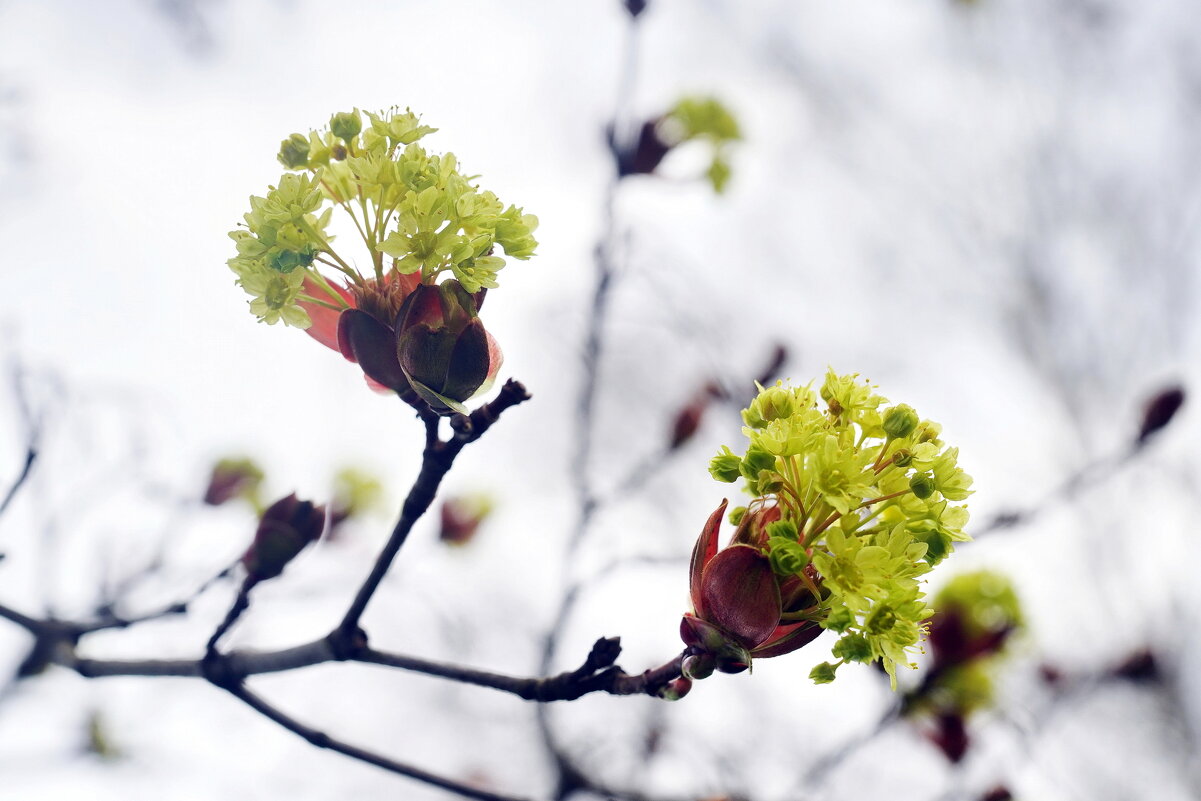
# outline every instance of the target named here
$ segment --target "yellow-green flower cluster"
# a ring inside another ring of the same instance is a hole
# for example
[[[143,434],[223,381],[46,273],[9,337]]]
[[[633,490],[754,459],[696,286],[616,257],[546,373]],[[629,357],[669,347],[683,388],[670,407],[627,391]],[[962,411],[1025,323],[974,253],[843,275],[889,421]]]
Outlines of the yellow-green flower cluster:
[[[904,404],[892,406],[856,375],[839,376],[830,370],[819,390],[780,384],[762,390],[742,414],[749,445],[742,456],[725,447],[711,462],[711,475],[725,483],[742,479],[752,497],[751,510],[775,506],[779,514],[766,548],[776,572],[791,572],[816,586],[811,607],[791,613],[798,620],[811,620],[842,635],[832,649],[839,662],[820,665],[811,676],[818,681],[831,681],[839,664],[880,660],[895,684],[895,665],[909,665],[908,651],[918,645],[929,610],[919,578],[950,553],[953,542],[970,539],[963,531],[968,518],[967,507],[955,503],[968,497],[971,478],[957,466],[958,449],[946,447],[939,437],[941,429]],[[747,509],[734,510],[736,519]]]
[[[741,139],[741,133],[736,120],[729,110],[714,97],[684,97],[664,116],[661,126],[664,130],[665,138],[674,145],[687,141],[698,139],[709,142],[713,151],[711,162],[706,174],[716,192],[722,193],[729,179],[731,170],[725,151],[727,143]]]
[[[326,130],[292,135],[281,143],[278,159],[290,171],[262,197],[252,197],[244,226],[231,232],[239,254],[227,262],[252,298],[251,309],[262,321],[307,328],[311,321],[300,301],[338,309],[346,307],[345,295],[329,285],[330,275],[357,287],[371,280],[382,286],[390,276],[420,274],[420,283],[435,284],[440,274],[451,273],[470,293],[497,286],[496,275],[506,261],[495,251],[498,245],[507,257],[526,260],[535,253],[537,218],[512,205],[506,207],[493,192],[479,189],[473,178],[462,173],[454,154],[430,154],[417,142],[437,129],[422,125],[417,116],[407,110],[364,115],[358,109],[333,115]],[[361,266],[348,254],[337,252],[327,228],[335,208],[348,215],[368,251]]]

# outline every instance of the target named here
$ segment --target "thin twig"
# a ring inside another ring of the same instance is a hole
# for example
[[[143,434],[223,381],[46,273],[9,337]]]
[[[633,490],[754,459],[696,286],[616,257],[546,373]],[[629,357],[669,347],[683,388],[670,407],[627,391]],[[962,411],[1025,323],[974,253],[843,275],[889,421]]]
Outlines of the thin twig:
[[[347,743],[300,722],[266,701],[240,683],[222,688],[260,714],[287,730],[299,736],[315,747],[335,751],[351,758],[453,793],[480,801],[525,801],[519,797],[502,795],[471,786],[421,769]]]
[[[21,470],[3,498],[0,502],[0,515],[4,514],[9,506],[31,474],[32,469],[37,459],[39,452],[33,444],[28,446]]]
[[[431,505],[441,481],[464,446],[482,436],[504,411],[527,400],[530,396],[521,383],[510,379],[502,388],[497,398],[466,416],[452,418],[451,425],[454,432],[450,439],[443,441],[437,436],[437,420],[423,414],[426,425],[427,441],[419,474],[403,504],[401,513],[389,539],[343,618],[339,628],[347,639],[358,629],[360,618],[415,524]]]

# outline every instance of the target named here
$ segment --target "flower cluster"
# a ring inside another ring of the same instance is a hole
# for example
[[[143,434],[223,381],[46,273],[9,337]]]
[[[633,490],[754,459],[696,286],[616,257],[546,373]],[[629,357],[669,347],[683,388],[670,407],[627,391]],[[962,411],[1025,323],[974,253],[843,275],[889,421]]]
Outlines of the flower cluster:
[[[251,197],[245,225],[230,233],[239,254],[227,262],[251,298],[250,309],[261,321],[305,328],[319,341],[359,363],[374,384],[411,396],[413,391],[439,412],[462,411],[461,402],[484,388],[499,366],[500,352],[476,317],[486,288],[494,288],[506,257],[526,260],[535,253],[537,218],[501,201],[461,172],[454,154],[430,154],[417,142],[433,131],[408,110],[364,115],[357,110],[332,115],[327,130],[293,134],[282,142],[278,158],[289,171],[262,197]],[[335,210],[346,217],[367,249],[362,263],[334,248],[330,226]],[[405,303],[422,286],[424,297],[407,308],[410,326],[403,332],[398,321]],[[345,320],[346,311],[357,311],[369,319]],[[401,340],[409,332],[408,359]]]
[[[686,629],[702,622],[707,639],[686,632],[684,641],[699,651],[718,653],[724,646],[712,629],[751,655],[770,656],[796,649],[825,628],[841,635],[832,648],[836,661],[819,664],[810,675],[817,683],[832,681],[839,665],[880,660],[895,685],[895,666],[909,664],[908,651],[918,645],[931,611],[925,603],[920,577],[949,554],[955,541],[966,540],[967,508],[956,503],[970,495],[971,478],[957,466],[958,449],[946,447],[939,437],[942,428],[903,404],[892,406],[856,375],[840,376],[830,370],[819,390],[778,384],[762,390],[742,414],[749,445],[741,456],[724,447],[710,464],[711,475],[723,482],[743,481],[752,501],[730,513],[737,530],[730,546],[718,553],[713,537],[693,555],[694,614],[685,618]]]

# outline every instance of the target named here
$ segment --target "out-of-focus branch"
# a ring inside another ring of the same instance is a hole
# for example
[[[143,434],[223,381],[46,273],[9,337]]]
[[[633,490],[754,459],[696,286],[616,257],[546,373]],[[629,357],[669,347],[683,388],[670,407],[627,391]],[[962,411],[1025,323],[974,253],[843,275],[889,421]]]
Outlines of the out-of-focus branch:
[[[335,751],[351,758],[453,793],[482,801],[524,801],[518,797],[497,794],[438,775],[342,741],[300,722],[263,699],[239,682],[224,687],[229,693],[260,714],[287,730],[301,737],[315,747]]]
[[[36,447],[31,444],[27,449],[21,470],[0,502],[0,515],[3,515],[24,484],[29,478],[39,453]]]

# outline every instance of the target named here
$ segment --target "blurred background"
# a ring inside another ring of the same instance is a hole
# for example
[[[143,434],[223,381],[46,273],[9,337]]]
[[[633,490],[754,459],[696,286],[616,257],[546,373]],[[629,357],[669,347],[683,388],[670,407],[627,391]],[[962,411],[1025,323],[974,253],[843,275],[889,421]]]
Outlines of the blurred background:
[[[965,716],[967,748],[948,748],[946,723],[895,713],[886,679],[861,666],[818,688],[806,676],[830,643],[699,683],[681,703],[597,696],[543,710],[492,692],[364,665],[325,665],[254,680],[255,687],[303,720],[416,765],[502,792],[548,799],[574,769],[589,787],[645,799],[965,798],[1098,799],[1201,797],[1200,585],[1195,579],[1198,417],[1187,404],[1166,428],[1142,438],[1145,403],[1167,388],[1195,386],[1201,181],[1201,22],[1185,0],[945,0],[824,4],[775,0],[651,0],[635,22],[622,2],[315,3],[256,0],[121,0],[103,3],[0,0],[0,269],[0,489],[15,481],[32,443],[40,454],[27,482],[0,518],[0,602],[30,614],[85,618],[108,603],[131,615],[187,595],[244,551],[256,521],[248,505],[200,503],[216,459],[247,455],[264,470],[264,497],[331,498],[339,471],[351,466],[380,482],[382,499],[261,589],[230,647],[282,648],[328,632],[353,596],[418,469],[422,430],[407,408],[365,389],[360,372],[295,330],[257,324],[225,263],[235,252],[226,233],[281,171],[274,154],[287,134],[324,126],[333,111],[409,106],[437,129],[426,147],[454,153],[483,186],[541,218],[538,256],[503,269],[483,316],[506,352],[502,377],[519,377],[535,395],[464,452],[444,485],[447,496],[489,495],[493,509],[465,545],[441,540],[437,510],[419,525],[363,621],[379,647],[521,675],[577,667],[596,637],[621,635],[631,673],[678,654],[678,620],[687,605],[687,555],[705,517],[733,489],[710,479],[706,462],[721,444],[740,445],[738,408],[781,344],[787,356],[778,374],[803,384],[832,368],[869,377],[885,396],[939,422],[976,486],[970,505],[980,537],[930,575],[935,590],[963,571],[992,568],[1012,581],[1025,620],[990,671],[992,698]],[[136,799],[448,797],[303,743],[202,682],[182,679],[83,679],[59,667],[15,682],[29,636],[0,624],[0,799]],[[687,95],[717,96],[736,115],[743,139],[727,148],[733,176],[720,196],[703,179],[710,152],[698,141],[673,148],[653,172],[615,181],[606,127],[622,136]],[[98,657],[195,657],[234,595],[220,582],[193,603],[190,615],[89,637],[85,653]],[[599,325],[594,315],[597,243],[613,275]],[[677,448],[668,447],[680,412],[699,402],[699,427]],[[597,379],[593,415],[579,412],[588,374]],[[597,361],[582,358],[590,329],[602,347]]]

